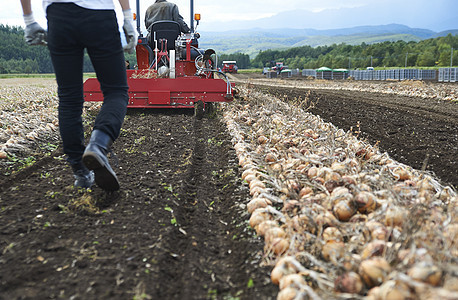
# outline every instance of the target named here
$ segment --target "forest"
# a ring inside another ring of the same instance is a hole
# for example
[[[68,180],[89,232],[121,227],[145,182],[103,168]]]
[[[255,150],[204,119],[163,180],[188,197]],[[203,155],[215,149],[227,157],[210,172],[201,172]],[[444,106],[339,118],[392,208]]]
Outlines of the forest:
[[[359,45],[336,44],[316,47],[306,46],[291,48],[284,50],[268,50],[259,52],[252,60],[248,54],[240,53],[218,55],[218,65],[220,66],[223,60],[236,60],[240,69],[270,67],[274,61],[282,61],[291,68],[306,69],[312,69],[324,66],[331,68],[346,68],[350,69],[371,67],[445,67],[451,64],[458,65],[458,36],[449,34],[448,36],[425,40],[418,42],[406,42],[401,40],[396,42],[387,42],[372,44],[363,43]],[[34,73],[53,73],[53,68],[47,47],[25,45],[24,32],[22,27],[11,27],[0,24],[0,74],[19,73],[29,74]],[[84,61],[84,72],[94,72],[89,58],[86,53]],[[131,65],[135,65],[135,54],[126,54],[126,59],[130,61]]]
[[[346,68],[350,69],[371,67],[446,67],[451,65],[453,52],[453,66],[458,64],[458,36],[446,35],[448,36],[425,40],[418,42],[408,42],[402,41],[371,44],[363,43],[359,45],[334,44],[329,46],[320,46],[315,48],[308,46],[286,49],[288,50],[268,50],[260,52],[251,62],[251,67],[269,67],[272,61],[282,61],[291,68],[308,69],[313,69],[325,66],[333,69],[340,68]]]

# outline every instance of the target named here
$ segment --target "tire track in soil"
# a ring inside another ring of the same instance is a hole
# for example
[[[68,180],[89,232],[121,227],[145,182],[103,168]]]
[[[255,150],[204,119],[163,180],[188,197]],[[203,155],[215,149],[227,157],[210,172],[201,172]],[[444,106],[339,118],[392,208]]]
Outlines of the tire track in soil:
[[[379,142],[381,152],[388,152],[394,159],[418,169],[422,169],[424,163],[427,163],[427,171],[433,171],[445,184],[449,184],[458,189],[458,104],[444,101],[408,97],[390,94],[385,94],[340,90],[328,90],[275,87],[258,85],[261,91],[272,94],[280,98],[295,99],[308,97],[308,105],[313,101],[314,105],[309,111],[314,114],[319,115],[322,119],[335,125],[345,130],[356,129],[358,121],[361,125],[361,138],[366,139],[372,144]]]
[[[230,142],[230,138],[219,118],[205,118],[200,121],[181,111],[130,110],[119,138],[114,145],[120,167],[117,172],[121,182],[121,192],[108,196],[96,186],[91,193],[82,193],[71,188],[73,180],[59,150],[53,157],[26,171],[0,192],[0,299],[47,299],[62,298],[71,299],[166,299],[274,299],[279,289],[270,282],[270,267],[261,267],[263,241],[255,237],[248,225],[248,215],[240,205],[250,198],[248,189],[241,181],[235,153]],[[76,207],[74,203],[86,199],[96,200],[99,213],[89,212],[84,205]]]

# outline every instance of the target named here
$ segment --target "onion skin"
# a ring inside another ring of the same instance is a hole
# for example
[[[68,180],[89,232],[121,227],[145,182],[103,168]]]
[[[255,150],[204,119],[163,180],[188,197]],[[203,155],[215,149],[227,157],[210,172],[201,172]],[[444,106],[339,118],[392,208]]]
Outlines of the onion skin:
[[[327,261],[337,262],[338,260],[344,256],[345,252],[345,245],[343,242],[332,240],[326,242],[322,249],[322,254],[323,258]]]
[[[296,289],[292,287],[288,287],[282,290],[281,290],[277,296],[277,300],[292,300],[296,298],[298,292],[297,289]]]
[[[330,240],[342,242],[343,240],[343,236],[339,229],[335,227],[327,227],[323,232],[323,240],[327,242],[328,241],[332,241]]]
[[[263,198],[253,198],[247,205],[247,209],[250,214],[254,211],[259,208],[264,208],[270,205],[272,205],[272,203],[270,200]]]
[[[388,208],[385,215],[385,224],[388,226],[398,226],[402,227],[402,225],[405,219],[406,219],[407,213],[404,208],[398,207],[393,205],[393,206],[388,207]]]
[[[386,249],[386,244],[384,241],[380,240],[376,240],[372,242],[368,244],[367,244],[361,253],[361,257],[363,260],[376,256],[382,256],[384,253]]]
[[[272,220],[264,220],[266,221],[262,221],[256,228],[256,231],[258,236],[264,236],[266,231],[270,228],[279,226],[278,225],[277,222]]]
[[[336,216],[339,221],[343,221],[345,222],[349,220],[356,213],[356,209],[354,206],[352,201],[343,200],[343,201],[338,202],[333,208],[334,215]]]
[[[258,209],[253,212],[250,218],[249,223],[252,228],[256,229],[256,226],[263,222],[264,221],[269,220],[270,218],[268,214],[264,212],[261,212],[260,209]]]
[[[437,287],[440,283],[442,278],[442,272],[439,268],[434,265],[430,263],[425,262],[421,262],[416,264],[408,270],[408,275],[415,280],[423,282],[430,284]]]
[[[272,242],[272,248],[275,254],[277,255],[281,255],[285,253],[289,248],[289,243],[286,239],[282,238],[274,238]]]
[[[283,276],[279,282],[279,286],[280,290],[282,290],[292,285],[293,284],[306,284],[306,283],[302,275],[298,274],[291,274]]]
[[[392,280],[390,280],[385,282],[381,285],[377,291],[377,295],[379,299],[394,300],[404,300],[413,299],[412,294],[406,284]]]
[[[337,292],[344,293],[357,294],[361,293],[361,292],[363,288],[363,283],[360,276],[357,273],[353,272],[349,272],[337,277],[334,283],[334,290]]]
[[[377,205],[377,198],[371,192],[363,191],[362,191],[355,196],[354,200],[357,208],[360,213],[370,213],[374,211],[376,209]]]
[[[281,228],[277,226],[273,226],[273,227],[268,228],[265,232],[264,238],[266,242],[267,243],[271,243],[274,239],[278,238],[282,238],[286,236],[286,235],[285,231]]]
[[[391,271],[391,267],[385,259],[380,257],[375,257],[361,262],[359,269],[359,273],[361,277],[367,286],[370,287],[378,286],[382,284],[386,277]]]

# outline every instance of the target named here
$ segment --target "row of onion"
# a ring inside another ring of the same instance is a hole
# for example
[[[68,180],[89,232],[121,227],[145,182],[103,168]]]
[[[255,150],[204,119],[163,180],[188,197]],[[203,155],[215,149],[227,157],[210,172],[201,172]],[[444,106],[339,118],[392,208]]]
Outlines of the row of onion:
[[[366,296],[370,299],[428,299],[429,295],[435,294],[447,299],[458,293],[457,251],[458,237],[457,195],[452,188],[443,186],[432,176],[395,161],[375,147],[357,139],[352,132],[345,132],[313,115],[269,96],[241,87],[241,100],[224,107],[224,118],[232,138],[244,179],[252,196],[246,204],[250,217],[250,225],[265,242],[266,261],[274,266],[271,275],[272,281],[280,286],[279,299],[359,298]]]

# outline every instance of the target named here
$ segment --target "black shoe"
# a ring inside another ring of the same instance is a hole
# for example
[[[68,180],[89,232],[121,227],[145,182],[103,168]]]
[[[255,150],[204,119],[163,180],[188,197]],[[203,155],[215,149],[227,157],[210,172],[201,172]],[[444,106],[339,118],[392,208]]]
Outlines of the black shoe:
[[[89,170],[81,163],[72,166],[73,171],[75,180],[74,185],[75,187],[86,188],[91,188],[94,183],[94,172]]]
[[[107,158],[107,154],[112,143],[111,138],[105,133],[99,130],[93,130],[89,143],[87,146],[83,155],[83,162],[87,168],[94,171],[96,184],[101,188],[107,191],[114,191],[119,190],[120,186],[116,174],[112,169]]]

